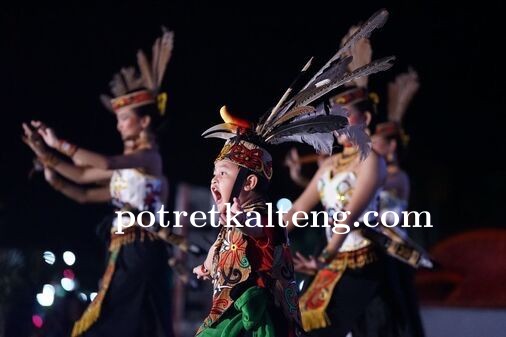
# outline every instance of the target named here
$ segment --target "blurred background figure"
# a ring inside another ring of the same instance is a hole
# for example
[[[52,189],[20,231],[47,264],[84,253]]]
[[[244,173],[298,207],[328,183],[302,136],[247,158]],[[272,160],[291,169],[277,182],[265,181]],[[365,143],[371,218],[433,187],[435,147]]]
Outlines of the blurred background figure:
[[[168,184],[162,170],[162,161],[155,135],[155,131],[165,111],[166,94],[159,91],[173,47],[173,33],[165,31],[162,37],[155,41],[151,63],[142,52],[138,53],[139,75],[134,67],[124,68],[112,79],[111,90],[115,98],[104,98],[104,103],[116,116],[118,130],[124,143],[124,154],[115,156],[107,156],[81,148],[57,137],[55,131],[39,121],[32,121],[29,125],[23,124],[25,143],[32,149],[43,166],[45,179],[55,190],[80,203],[107,202],[111,201],[116,210],[133,212],[136,217],[142,211],[158,212],[167,199]],[[70,331],[72,336],[173,336],[171,310],[170,277],[165,240],[186,248],[186,242],[169,232],[159,231],[159,225],[148,227],[132,226],[124,229],[130,218],[119,218],[113,212],[97,230],[107,243],[108,249],[107,267],[100,281],[100,286],[96,296]],[[63,160],[55,155],[54,150],[71,159],[72,163]],[[83,187],[76,184],[94,184],[99,186]],[[145,217],[143,223],[151,223],[152,219]]]

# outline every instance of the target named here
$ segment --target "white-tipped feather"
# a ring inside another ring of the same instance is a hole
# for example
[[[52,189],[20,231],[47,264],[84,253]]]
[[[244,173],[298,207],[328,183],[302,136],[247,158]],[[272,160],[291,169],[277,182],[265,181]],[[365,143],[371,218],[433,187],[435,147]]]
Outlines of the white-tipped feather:
[[[387,70],[393,66],[392,62],[396,58],[392,56],[390,57],[386,57],[375,61],[352,72],[344,75],[340,78],[336,79],[325,85],[320,87],[314,87],[312,86],[298,93],[293,99],[294,103],[293,108],[302,105],[307,105],[324,95],[344,84],[362,76],[368,76],[374,73]]]
[[[386,10],[382,9],[371,16],[367,22],[359,27],[350,37],[331,59],[320,69],[308,83],[307,87],[312,81],[326,70],[332,63],[338,59],[354,45],[358,41],[363,38],[368,38],[373,31],[378,28],[382,27],[388,18],[388,13]]]
[[[257,132],[260,133],[264,131],[264,126],[269,124],[274,118],[277,115],[280,108],[285,102],[292,92],[293,91],[293,87],[297,82],[307,71],[310,67],[313,61],[313,57],[311,57],[301,70],[296,78],[289,87],[271,111],[263,123],[259,124],[259,127],[257,128]],[[289,108],[285,107],[285,111]]]
[[[164,27],[164,34],[162,37],[160,44],[160,50],[159,57],[157,61],[156,76],[156,83],[158,87],[160,87],[169,61],[172,55],[174,40],[174,33],[171,31],[167,31]]]
[[[371,149],[371,142],[362,125],[349,126],[348,118],[348,111],[339,104],[330,105],[325,95],[342,85],[357,78],[389,69],[395,57],[388,57],[372,62],[352,71],[348,70],[352,57],[346,54],[360,39],[368,37],[373,30],[383,25],[388,15],[387,11],[380,11],[374,15],[354,33],[350,37],[343,46],[324,67],[320,69],[300,91],[300,81],[294,81],[273,108],[261,117],[255,129],[244,132],[245,138],[250,133],[263,142],[269,144],[277,144],[291,141],[309,144],[319,153],[331,154],[334,141],[334,132],[342,133],[346,135],[350,141],[360,149],[362,160],[368,155]],[[236,127],[233,131],[231,125],[221,124],[205,131],[203,136],[210,137],[230,138],[241,131]],[[308,70],[311,60],[302,69],[297,80]]]
[[[298,116],[305,114],[309,114],[315,111],[315,108],[311,106],[300,106],[291,110],[280,118],[276,119],[276,121],[269,127],[272,128],[289,120],[292,119],[296,118]]]
[[[361,77],[366,77],[371,74],[389,69],[392,65],[393,57],[384,58],[365,65],[350,72],[348,68],[353,59],[349,55],[356,43],[362,39],[368,38],[372,31],[377,28],[383,26],[388,17],[388,12],[384,10],[380,10],[373,15],[368,21],[353,32],[349,38],[333,57],[320,69],[302,89],[289,99],[289,97],[293,92],[293,86],[290,86],[281,99],[266,117],[261,118],[257,126],[257,131],[260,135],[265,136],[273,129],[273,125],[279,125],[291,119],[283,117],[287,114],[301,106],[308,106],[323,96],[329,93],[344,84],[355,80]],[[308,62],[301,73],[308,69],[309,62]],[[368,58],[365,56],[362,63]]]

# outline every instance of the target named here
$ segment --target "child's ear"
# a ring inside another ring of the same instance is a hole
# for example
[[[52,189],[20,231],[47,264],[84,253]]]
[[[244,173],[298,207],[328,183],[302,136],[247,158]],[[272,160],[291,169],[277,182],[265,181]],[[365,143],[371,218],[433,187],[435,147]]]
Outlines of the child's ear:
[[[252,174],[249,174],[245,181],[244,187],[243,187],[245,191],[251,191],[257,186],[258,182],[258,178],[256,175]]]

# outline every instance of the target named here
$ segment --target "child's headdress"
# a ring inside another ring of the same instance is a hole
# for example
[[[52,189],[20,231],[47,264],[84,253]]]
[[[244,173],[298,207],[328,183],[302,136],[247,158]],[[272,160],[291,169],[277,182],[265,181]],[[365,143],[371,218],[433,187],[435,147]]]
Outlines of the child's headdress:
[[[385,10],[380,10],[354,32],[331,59],[306,82],[301,85],[302,79],[308,77],[312,58],[306,64],[295,81],[287,90],[275,106],[261,117],[258,122],[254,123],[232,116],[223,106],[221,113],[224,123],[216,125],[202,133],[205,138],[218,138],[227,139],[218,159],[228,159],[240,166],[262,175],[269,180],[272,175],[272,157],[265,149],[266,144],[278,144],[291,141],[309,144],[319,153],[331,153],[334,140],[334,132],[343,133],[347,135],[351,142],[358,146],[364,159],[370,150],[370,143],[369,138],[362,127],[348,124],[347,111],[339,104],[330,105],[327,96],[337,88],[357,78],[389,69],[395,57],[387,57],[371,62],[352,71],[348,71],[348,66],[352,60],[352,56],[346,54],[356,42],[369,36],[373,30],[382,26],[386,21],[389,13]]]

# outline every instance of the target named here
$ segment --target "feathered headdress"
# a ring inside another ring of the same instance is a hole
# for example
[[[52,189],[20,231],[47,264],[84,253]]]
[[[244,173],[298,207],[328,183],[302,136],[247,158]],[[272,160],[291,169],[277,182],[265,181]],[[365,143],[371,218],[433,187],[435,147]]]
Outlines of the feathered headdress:
[[[367,108],[373,110],[369,112],[375,112],[377,104],[379,103],[379,97],[376,93],[368,91],[368,76],[362,76],[347,83],[344,90],[338,94],[330,98],[330,104],[332,105],[337,104],[346,106],[349,105],[355,105],[363,102],[367,102]],[[368,38],[364,37],[359,40],[345,52],[345,55],[350,55],[352,59],[347,68],[352,72],[370,63],[372,59],[372,48]],[[341,45],[342,47],[351,36],[359,29],[359,26],[352,26],[342,40]]]
[[[367,155],[370,149],[370,141],[362,128],[358,126],[349,126],[347,118],[347,111],[339,104],[330,105],[327,99],[322,98],[344,84],[360,77],[389,69],[392,65],[393,56],[376,60],[351,71],[347,68],[354,57],[347,55],[356,42],[369,36],[373,30],[382,26],[386,22],[388,15],[387,10],[380,10],[354,32],[331,59],[302,86],[299,79],[308,75],[312,61],[312,57],[303,68],[294,83],[289,87],[273,109],[264,114],[256,124],[231,116],[223,106],[221,113],[224,123],[213,126],[202,134],[206,138],[220,138],[228,140],[219,158],[227,158],[254,171],[259,172],[245,164],[252,154],[253,149],[256,154],[253,161],[257,164],[256,168],[269,167],[269,157],[264,154],[268,152],[263,149],[264,144],[278,144],[291,141],[305,143],[314,147],[317,152],[330,154],[334,140],[334,131],[346,134],[351,141],[359,147],[363,158]],[[261,166],[258,162],[263,155],[266,159]],[[258,151],[262,152],[261,156]]]
[[[163,34],[161,37],[157,38],[152,48],[152,57],[150,61],[142,50],[137,51],[137,63],[140,75],[134,67],[122,68],[119,73],[115,74],[109,85],[114,98],[112,98],[107,95],[101,95],[101,100],[108,110],[113,111],[117,111],[122,108],[128,107],[133,108],[150,104],[156,104],[161,115],[165,114],[165,109],[167,97],[166,93],[160,91],[161,86],[164,74],[172,53],[173,47],[174,33],[162,26]]]
[[[407,144],[409,137],[404,132],[402,125],[402,120],[407,110],[409,104],[419,88],[418,74],[411,68],[405,73],[399,74],[394,81],[388,84],[388,101],[387,105],[388,117],[388,122],[379,123],[376,127],[375,134],[381,135],[385,137],[401,137],[404,144]]]

